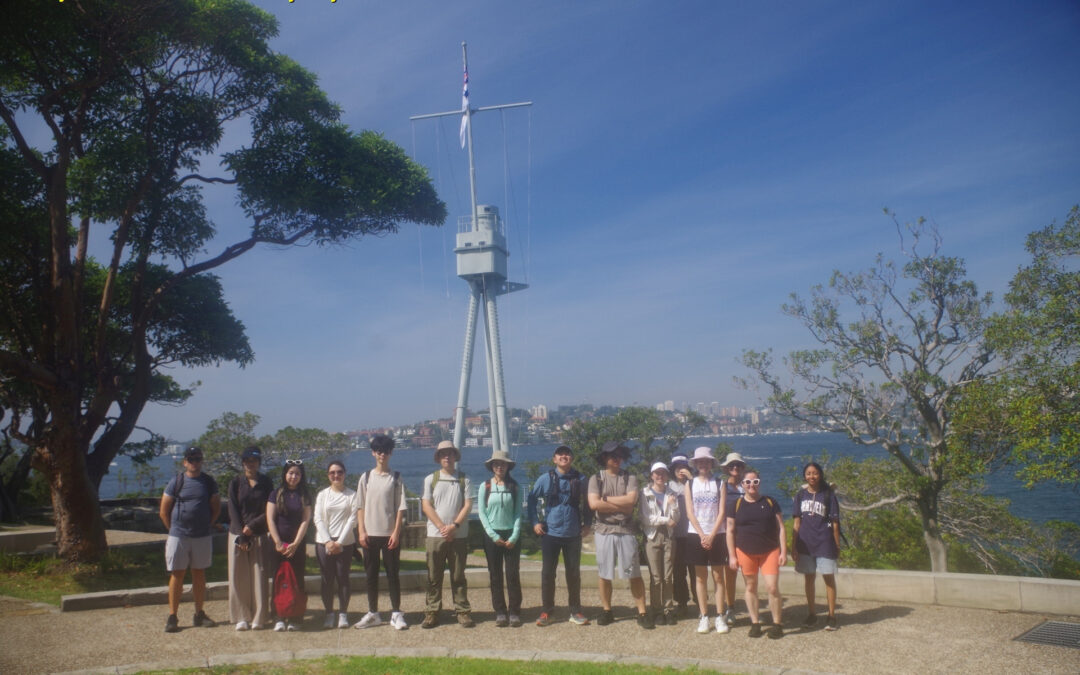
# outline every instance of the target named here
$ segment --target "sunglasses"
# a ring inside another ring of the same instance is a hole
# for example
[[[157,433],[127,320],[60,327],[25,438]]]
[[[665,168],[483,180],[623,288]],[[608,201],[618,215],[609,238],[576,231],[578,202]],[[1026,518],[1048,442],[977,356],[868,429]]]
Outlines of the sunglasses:
[[[391,454],[392,451],[387,449],[374,449],[373,452],[380,455],[387,455]]]
[[[744,485],[759,485],[761,481],[759,480],[761,479],[745,479],[742,481]]]
[[[284,463],[288,466],[302,466],[304,463],[302,459],[286,459]]]
[[[199,456],[197,457],[191,457],[186,460],[190,463],[199,463],[203,462],[203,457]]]
[[[332,471],[328,471],[328,475],[343,475],[345,472],[341,470],[330,470]]]

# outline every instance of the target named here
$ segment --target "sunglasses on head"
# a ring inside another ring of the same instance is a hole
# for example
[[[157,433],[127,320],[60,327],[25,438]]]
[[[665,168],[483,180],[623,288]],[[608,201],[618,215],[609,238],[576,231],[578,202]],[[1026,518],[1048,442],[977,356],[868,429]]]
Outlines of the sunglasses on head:
[[[304,463],[302,459],[286,459],[284,463],[288,466],[302,466]]]
[[[761,480],[756,478],[754,479],[745,479],[741,482],[746,485],[759,485],[761,481],[759,481]]]

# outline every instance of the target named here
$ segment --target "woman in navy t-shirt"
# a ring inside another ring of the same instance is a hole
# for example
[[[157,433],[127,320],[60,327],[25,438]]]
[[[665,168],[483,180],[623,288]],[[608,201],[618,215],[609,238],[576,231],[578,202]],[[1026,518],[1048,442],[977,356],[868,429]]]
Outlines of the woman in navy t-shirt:
[[[284,563],[291,565],[296,578],[302,586],[305,572],[306,556],[305,536],[312,517],[313,507],[302,460],[287,460],[283,470],[281,486],[270,495],[267,504],[267,522],[277,555],[273,565],[272,578],[276,578],[278,568]],[[298,625],[280,617],[274,627],[274,631],[299,630]]]
[[[836,630],[838,626],[835,614],[836,600],[836,575],[840,541],[839,526],[839,506],[835,493],[826,480],[822,466],[812,461],[804,467],[805,486],[796,495],[793,506],[794,548],[793,555],[796,571],[804,575],[804,580],[808,611],[803,625],[808,628],[816,625],[815,598],[815,586],[816,574],[821,574],[826,586],[828,614],[825,630]]]

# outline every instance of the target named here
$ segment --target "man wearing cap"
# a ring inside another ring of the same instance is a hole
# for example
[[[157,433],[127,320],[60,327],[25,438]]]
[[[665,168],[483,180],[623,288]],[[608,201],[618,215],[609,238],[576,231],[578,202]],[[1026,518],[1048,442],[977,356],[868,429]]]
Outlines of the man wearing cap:
[[[636,477],[621,469],[622,462],[629,458],[630,450],[619,442],[609,441],[603,446],[597,460],[604,470],[590,478],[588,490],[589,507],[596,513],[595,544],[599,583],[599,593],[603,609],[597,620],[598,625],[605,626],[614,621],[611,605],[613,577],[630,579],[631,592],[638,609],[638,623],[642,628],[651,629],[655,626],[646,610],[644,585],[637,558],[637,542],[633,532],[632,515],[638,500],[638,482]]]
[[[674,532],[677,527],[681,510],[679,498],[670,487],[668,467],[662,462],[655,462],[650,469],[651,483],[640,492],[639,515],[645,537],[644,546],[650,574],[650,604],[655,623],[673,625],[677,623],[673,593]]]
[[[422,497],[422,509],[427,519],[426,555],[428,571],[428,583],[425,612],[422,628],[433,628],[438,625],[442,601],[444,567],[449,564],[453,597],[458,623],[465,628],[471,628],[475,625],[471,617],[465,573],[467,550],[468,520],[472,504],[470,496],[471,484],[465,473],[455,471],[455,466],[461,457],[460,451],[449,441],[441,441],[436,448],[435,461],[440,465],[440,469],[425,478]]]
[[[170,613],[164,631],[171,633],[179,632],[178,612],[186,571],[190,566],[192,575],[192,591],[195,608],[193,626],[212,627],[216,624],[203,611],[206,589],[205,570],[212,564],[212,528],[220,513],[221,502],[216,481],[202,471],[203,451],[194,445],[185,451],[183,462],[184,470],[171,479],[164,491],[160,504],[159,515],[168,532],[165,551],[167,569],[170,574],[168,596]]]
[[[585,625],[589,623],[582,610],[580,594],[580,565],[582,538],[588,536],[593,514],[588,507],[583,475],[572,467],[573,453],[569,446],[561,445],[553,453],[554,468],[534,482],[527,501],[528,517],[534,531],[541,539],[542,561],[542,612],[536,623],[541,627],[551,625],[554,606],[556,570],[561,552],[563,557],[570,615],[569,621],[577,625]],[[542,516],[538,505],[542,498],[544,507]]]

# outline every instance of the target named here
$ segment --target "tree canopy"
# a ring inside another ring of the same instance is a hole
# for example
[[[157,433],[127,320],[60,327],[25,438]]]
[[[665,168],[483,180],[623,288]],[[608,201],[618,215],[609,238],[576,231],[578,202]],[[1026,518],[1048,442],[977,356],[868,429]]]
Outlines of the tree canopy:
[[[96,495],[100,478],[130,437],[147,402],[181,402],[192,394],[165,374],[164,367],[250,362],[254,355],[240,323],[228,309],[219,280],[208,272],[259,245],[333,244],[396,232],[401,221],[441,225],[446,213],[424,170],[377,132],[348,130],[310,72],[267,46],[278,29],[272,16],[241,0],[92,0],[76,3],[13,3],[0,30],[0,190],[0,271],[6,306],[0,330],[0,403],[7,414],[3,431],[29,445],[31,464],[50,481],[60,552],[70,559],[96,559],[106,548]],[[246,221],[218,229],[203,201],[206,189],[233,189]],[[101,245],[106,252],[98,261],[89,253]],[[224,233],[244,232],[229,242]]]

